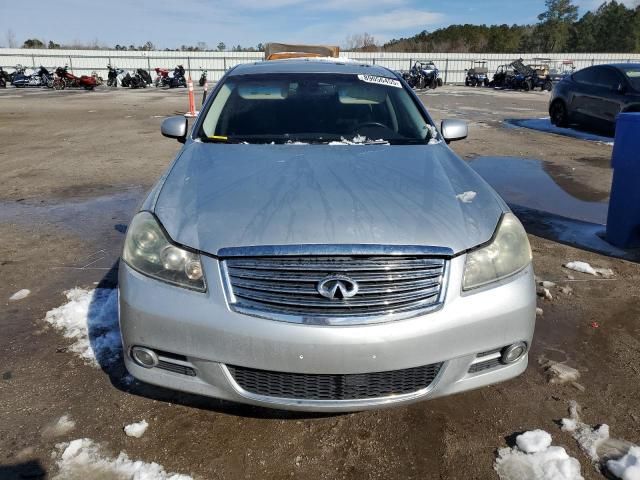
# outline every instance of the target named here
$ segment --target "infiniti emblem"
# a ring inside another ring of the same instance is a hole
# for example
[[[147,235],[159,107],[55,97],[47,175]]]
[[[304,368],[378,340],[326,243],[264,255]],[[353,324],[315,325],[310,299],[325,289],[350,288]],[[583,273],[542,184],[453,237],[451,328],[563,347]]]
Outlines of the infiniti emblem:
[[[321,280],[317,285],[317,290],[322,296],[331,300],[338,299],[346,299],[355,296],[358,292],[359,287],[356,281],[344,275],[329,275]]]

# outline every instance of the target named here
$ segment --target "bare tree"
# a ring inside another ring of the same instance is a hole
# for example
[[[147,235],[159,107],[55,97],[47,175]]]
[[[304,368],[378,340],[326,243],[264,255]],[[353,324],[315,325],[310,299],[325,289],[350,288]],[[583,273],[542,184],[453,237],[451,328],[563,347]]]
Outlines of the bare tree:
[[[12,29],[8,29],[6,33],[6,37],[7,45],[10,48],[16,48],[16,43],[15,34],[13,30]]]
[[[378,46],[376,45],[375,38],[371,35],[365,32],[366,33],[349,35],[346,40],[345,46],[347,50],[354,51],[352,50],[370,51],[374,51],[378,50]]]

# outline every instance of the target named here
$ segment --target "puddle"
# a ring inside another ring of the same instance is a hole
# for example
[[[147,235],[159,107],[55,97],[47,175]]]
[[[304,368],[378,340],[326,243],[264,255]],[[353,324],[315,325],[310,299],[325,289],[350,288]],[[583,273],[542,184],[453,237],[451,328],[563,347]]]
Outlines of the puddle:
[[[54,199],[43,202],[36,202],[31,200],[21,201],[0,201],[0,222],[21,225],[41,225],[60,229],[77,235],[86,240],[103,240],[106,234],[114,232],[121,236],[120,230],[122,224],[127,224],[134,213],[137,205],[144,199],[144,190],[140,188],[133,188],[108,195],[103,195],[87,199],[63,200],[58,202]]]
[[[580,158],[575,158],[575,162],[576,161],[586,166],[598,168],[602,169],[611,170],[611,157],[604,158],[606,157],[582,157]]]
[[[610,145],[614,145],[614,138],[600,135],[570,128],[560,128],[551,124],[550,120],[547,116],[546,118],[534,119],[509,119],[504,121],[504,125],[508,127],[515,127],[526,128],[548,133],[589,141]]]
[[[544,163],[538,160],[524,159],[513,157],[480,157],[470,162],[470,166],[484,178],[504,199],[510,205],[515,205],[568,218],[602,225],[606,223],[608,201],[590,201],[585,199],[593,199],[602,198],[601,193],[592,191],[587,187],[564,175],[556,179],[545,168]]]
[[[626,250],[616,248],[604,240],[608,203],[604,201],[583,201],[570,193],[579,191],[581,198],[592,196],[587,187],[574,181],[570,188],[566,184],[570,179],[564,178],[559,182],[545,168],[542,161],[508,157],[479,157],[470,162],[470,166],[484,178],[503,198],[522,222],[528,233],[586,250],[635,262],[640,262],[640,249]]]

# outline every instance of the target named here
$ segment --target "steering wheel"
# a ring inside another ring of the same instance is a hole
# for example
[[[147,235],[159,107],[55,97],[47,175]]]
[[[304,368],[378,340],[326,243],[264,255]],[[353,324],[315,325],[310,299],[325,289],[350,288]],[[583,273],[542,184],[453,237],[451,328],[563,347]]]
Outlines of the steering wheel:
[[[367,121],[369,122],[364,122],[357,125],[352,131],[355,132],[361,128],[366,127],[379,127],[384,128],[388,130],[389,128],[388,126],[383,124],[379,122],[371,121]]]

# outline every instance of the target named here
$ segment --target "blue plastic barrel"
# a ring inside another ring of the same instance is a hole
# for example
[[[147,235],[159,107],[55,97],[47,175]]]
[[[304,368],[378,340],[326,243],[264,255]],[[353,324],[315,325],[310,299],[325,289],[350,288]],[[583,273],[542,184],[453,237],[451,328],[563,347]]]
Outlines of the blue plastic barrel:
[[[613,177],[606,229],[606,238],[609,243],[621,248],[631,248],[640,247],[640,113],[622,113],[617,118],[615,141],[612,158]]]

